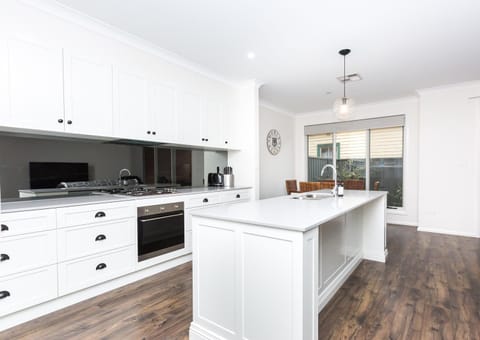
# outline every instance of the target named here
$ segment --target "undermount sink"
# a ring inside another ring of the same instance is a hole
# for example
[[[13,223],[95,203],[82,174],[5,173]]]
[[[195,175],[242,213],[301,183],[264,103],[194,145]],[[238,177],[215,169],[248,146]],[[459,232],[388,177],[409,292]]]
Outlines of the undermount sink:
[[[319,200],[333,197],[333,195],[332,194],[324,193],[310,193],[308,194],[299,195],[297,196],[293,196],[292,199],[305,200]]]

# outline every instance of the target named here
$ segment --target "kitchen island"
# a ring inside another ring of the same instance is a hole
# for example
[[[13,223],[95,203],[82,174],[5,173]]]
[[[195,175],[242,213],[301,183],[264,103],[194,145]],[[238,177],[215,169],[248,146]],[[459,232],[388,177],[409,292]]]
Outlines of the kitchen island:
[[[386,243],[386,192],[370,191],[346,191],[343,198],[318,195],[297,197],[287,196],[226,206],[219,208],[206,208],[193,213],[193,320],[190,327],[190,339],[318,339],[318,313],[326,304],[363,259],[384,262],[387,254]]]

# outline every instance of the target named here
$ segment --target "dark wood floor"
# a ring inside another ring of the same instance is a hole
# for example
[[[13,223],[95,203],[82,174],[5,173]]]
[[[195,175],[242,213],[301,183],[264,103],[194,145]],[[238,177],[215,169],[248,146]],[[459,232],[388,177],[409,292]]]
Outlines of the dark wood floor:
[[[319,338],[327,339],[480,339],[480,240],[475,239],[417,232],[414,228],[388,226],[388,244],[390,255],[386,264],[364,261],[319,315]],[[86,301],[0,333],[0,339],[186,339],[192,313],[191,296],[191,264],[187,264]]]

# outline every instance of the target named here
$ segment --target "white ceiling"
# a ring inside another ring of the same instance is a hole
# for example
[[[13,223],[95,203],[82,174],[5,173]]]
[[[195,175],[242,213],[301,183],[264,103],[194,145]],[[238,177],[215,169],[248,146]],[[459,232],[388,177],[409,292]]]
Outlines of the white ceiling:
[[[343,73],[342,59],[336,52],[342,48],[349,48],[353,51],[347,59],[347,73],[359,72],[364,79],[347,87],[347,94],[360,103],[396,98],[414,94],[416,89],[458,82],[480,79],[480,1],[476,0],[296,0],[122,0],[57,0],[59,2],[156,44],[233,81],[238,81],[255,78],[265,84],[261,89],[261,99],[291,112],[303,112],[329,108],[336,97],[341,95],[342,85],[336,78]],[[250,60],[245,56],[250,50],[256,53],[256,59]]]

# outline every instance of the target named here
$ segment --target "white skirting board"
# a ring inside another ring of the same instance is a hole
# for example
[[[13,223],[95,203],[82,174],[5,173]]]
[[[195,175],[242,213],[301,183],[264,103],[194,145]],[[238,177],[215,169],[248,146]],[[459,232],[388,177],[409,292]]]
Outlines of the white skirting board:
[[[20,324],[37,318],[64,308],[115,289],[156,274],[191,261],[192,257],[190,254],[138,271],[126,275],[80,291],[64,296],[59,297],[55,299],[0,318],[0,331],[2,331]]]
[[[422,227],[418,227],[417,231],[422,232],[437,233],[442,234],[458,236],[467,237],[480,238],[480,234],[468,233],[453,230],[436,228]]]

